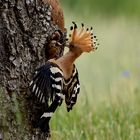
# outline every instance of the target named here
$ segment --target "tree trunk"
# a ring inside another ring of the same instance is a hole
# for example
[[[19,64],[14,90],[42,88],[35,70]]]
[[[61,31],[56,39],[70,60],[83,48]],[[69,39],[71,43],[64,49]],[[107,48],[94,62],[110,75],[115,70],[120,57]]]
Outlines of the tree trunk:
[[[37,129],[35,128],[35,124],[38,117],[41,111],[42,106],[35,101],[32,97],[28,91],[28,85],[31,79],[33,73],[36,68],[44,64],[51,57],[52,53],[49,52],[54,48],[50,45],[52,40],[60,41],[62,45],[58,46],[60,50],[55,52],[58,58],[63,54],[65,44],[65,40],[66,34],[63,29],[54,23],[52,16],[54,8],[48,1],[51,0],[45,0],[45,3],[40,0],[0,0],[0,87],[1,85],[0,94],[0,139],[9,140],[40,140],[45,139],[45,135]],[[61,36],[59,40],[52,39],[52,36],[56,33],[54,32],[59,32]]]

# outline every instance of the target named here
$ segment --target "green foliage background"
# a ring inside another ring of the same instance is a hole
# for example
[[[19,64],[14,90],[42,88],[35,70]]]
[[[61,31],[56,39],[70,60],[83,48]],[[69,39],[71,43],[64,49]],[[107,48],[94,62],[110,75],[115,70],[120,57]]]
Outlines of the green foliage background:
[[[84,54],[76,61],[76,65],[79,71],[81,85],[81,89],[77,103],[74,108],[70,113],[66,112],[65,103],[58,109],[51,122],[52,130],[52,139],[55,140],[59,139],[62,140],[139,140],[140,138],[140,67],[140,44],[139,40],[140,34],[140,23],[139,19],[140,15],[140,0],[60,0],[61,3],[64,9],[66,27],[69,33],[69,27],[73,24],[70,22],[75,21],[80,29],[81,22],[85,23],[86,28],[87,27],[93,26],[95,35],[97,35],[100,44],[96,52],[88,54]]]
[[[67,8],[75,11],[80,14],[88,10],[91,15],[95,14],[108,15],[112,16],[115,15],[120,15],[135,16],[140,17],[140,1],[138,0],[61,0],[61,3]]]

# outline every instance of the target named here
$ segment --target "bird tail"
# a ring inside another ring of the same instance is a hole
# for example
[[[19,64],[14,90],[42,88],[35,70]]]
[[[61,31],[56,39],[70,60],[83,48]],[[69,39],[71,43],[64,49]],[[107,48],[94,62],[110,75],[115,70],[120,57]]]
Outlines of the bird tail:
[[[49,123],[50,120],[53,114],[56,110],[59,104],[58,98],[57,94],[56,97],[52,103],[48,108],[46,111],[47,112],[44,112],[40,119],[38,123],[38,127],[42,130],[41,131],[49,133],[50,132]]]
[[[50,119],[48,117],[42,116],[39,121],[37,127],[41,129],[42,132],[49,134],[50,132],[49,121]],[[44,112],[44,114],[45,114],[45,113]]]

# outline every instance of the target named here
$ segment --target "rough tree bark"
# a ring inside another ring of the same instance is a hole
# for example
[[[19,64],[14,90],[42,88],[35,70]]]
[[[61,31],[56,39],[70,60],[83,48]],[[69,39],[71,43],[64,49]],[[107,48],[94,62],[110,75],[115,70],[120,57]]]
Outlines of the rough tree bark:
[[[44,64],[51,57],[52,53],[49,52],[52,50],[54,43],[51,47],[50,43],[56,39],[51,37],[57,32],[60,34],[60,38],[56,40],[62,44],[58,48],[56,52],[57,57],[60,57],[63,53],[65,42],[66,33],[63,27],[63,23],[59,23],[59,18],[64,18],[63,17],[62,13],[57,14],[55,8],[50,4],[50,0],[0,0],[0,87],[1,85],[0,94],[0,139],[9,140],[40,140],[45,139],[45,135],[38,130],[34,128],[35,122],[38,117],[39,111],[42,106],[36,103],[31,97],[28,91],[28,85],[30,81],[33,71],[38,67]],[[61,16],[57,19],[57,16]]]

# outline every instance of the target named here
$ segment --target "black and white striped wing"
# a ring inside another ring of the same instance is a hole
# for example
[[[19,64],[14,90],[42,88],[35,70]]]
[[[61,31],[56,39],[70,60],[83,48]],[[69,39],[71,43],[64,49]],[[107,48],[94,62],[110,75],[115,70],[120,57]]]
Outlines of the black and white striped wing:
[[[63,83],[64,79],[63,81],[64,77],[63,79],[63,73],[61,69],[55,64],[50,68],[51,74],[51,86],[53,90],[54,94],[52,95],[56,97],[52,97],[55,98],[56,101],[57,99],[60,104],[64,98],[64,96],[62,92],[63,88]]]
[[[58,65],[48,61],[46,65],[36,70],[35,75],[33,79],[30,84],[30,88],[31,92],[41,103],[45,103],[45,105],[47,104],[44,109],[44,111],[42,115],[39,120],[38,124],[37,125],[41,130],[41,131],[45,132],[49,132],[49,122],[53,114],[56,110],[59,105],[61,105],[62,101],[64,96],[62,92],[63,86],[63,73],[61,69],[60,69]]]
[[[50,67],[50,63],[47,63],[47,64],[43,66],[36,70],[32,81],[30,83],[29,88],[32,94],[37,98],[39,102],[44,103],[50,98],[52,90],[51,85],[51,80],[50,78],[51,74]]]
[[[68,111],[72,110],[72,108],[75,104],[77,100],[77,96],[80,91],[80,84],[79,79],[78,72],[74,64],[74,67],[72,75],[70,79],[68,79],[70,80],[66,82],[67,86],[67,91],[66,89],[67,93],[64,94],[66,94],[65,98],[66,106],[67,104],[67,109]]]
[[[48,61],[49,62],[45,65],[36,70],[33,79],[30,84],[30,90],[32,94],[36,97],[37,97],[38,101],[42,103],[48,102],[50,98],[52,101],[56,95],[59,96],[64,96],[62,95],[63,81],[63,75],[62,70],[58,67],[59,66],[53,63]]]

